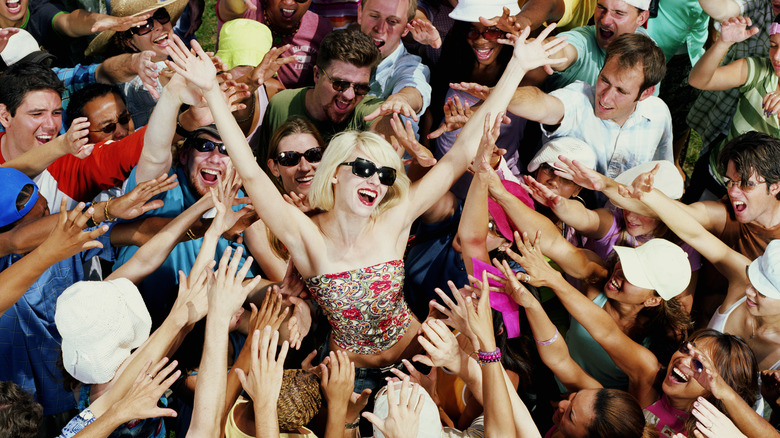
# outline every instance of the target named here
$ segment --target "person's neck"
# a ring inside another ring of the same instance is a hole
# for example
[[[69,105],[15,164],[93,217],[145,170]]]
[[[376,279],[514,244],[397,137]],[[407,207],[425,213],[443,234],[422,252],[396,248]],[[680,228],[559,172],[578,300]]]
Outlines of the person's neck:
[[[351,246],[357,242],[361,241],[361,236],[363,236],[370,225],[373,219],[356,215],[338,208],[334,208],[323,214],[320,223],[323,230],[345,246]]]
[[[764,228],[770,229],[776,227],[780,224],[780,200],[775,199],[773,207],[768,211],[762,215],[757,218],[752,222]]]
[[[644,304],[632,304],[622,303],[612,299],[608,299],[606,304],[605,309],[615,320],[624,332],[626,333],[636,324],[639,313],[644,308]]]
[[[15,144],[12,139],[9,135],[8,131],[5,132],[7,133],[0,138],[0,152],[2,156],[5,161],[9,161],[14,159],[22,155],[25,152]]]
[[[317,121],[322,122],[327,122],[327,116],[321,106],[316,103],[315,94],[315,88],[311,88],[306,91],[304,99],[304,105],[306,110],[311,117]]]
[[[622,127],[625,123],[633,114],[636,110],[636,102],[631,112],[624,116],[625,117],[610,119],[617,124],[622,128]]]
[[[780,333],[780,315],[769,315],[765,316],[758,316],[754,317],[755,334],[760,337],[775,336]]]
[[[693,407],[694,399],[672,397],[672,396],[667,395],[667,400],[670,406],[675,409],[686,412],[690,412]]]

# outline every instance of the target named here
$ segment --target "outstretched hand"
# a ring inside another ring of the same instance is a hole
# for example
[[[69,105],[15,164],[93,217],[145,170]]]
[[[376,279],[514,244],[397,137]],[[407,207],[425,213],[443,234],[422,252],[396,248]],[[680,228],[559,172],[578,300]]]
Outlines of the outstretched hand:
[[[169,359],[163,358],[152,367],[151,361],[141,369],[134,383],[129,389],[110,409],[114,411],[128,421],[141,419],[163,417],[177,417],[177,412],[172,409],[159,407],[158,403],[161,397],[168,389],[181,375],[181,371],[175,369],[179,362],[173,361],[162,369]]]
[[[186,46],[179,37],[174,34],[169,38],[174,42],[165,48],[172,60],[166,60],[166,64],[177,73],[204,91],[210,90],[215,86],[219,86],[216,76],[217,70],[212,59],[203,50],[197,40],[192,41],[192,51],[188,50]]]
[[[542,66],[549,75],[553,74],[552,66],[567,62],[566,58],[549,58],[553,55],[560,51],[569,44],[568,43],[565,36],[557,36],[551,39],[549,42],[545,40],[555,28],[557,24],[553,23],[543,30],[535,40],[529,42],[527,39],[530,33],[530,27],[525,27],[519,35],[508,34],[506,39],[499,39],[499,43],[514,45],[514,51],[513,56],[521,68],[527,72]]]
[[[148,201],[153,197],[177,186],[176,174],[169,175],[164,174],[156,178],[140,183],[127,194],[111,200],[106,208],[106,210],[112,218],[128,219],[133,219],[151,210],[159,208],[163,206],[164,202],[159,199]],[[106,217],[107,220],[111,218]]]
[[[386,418],[382,419],[377,416],[372,412],[365,412],[361,415],[373,424],[388,438],[400,438],[412,436],[416,436],[419,426],[420,415],[424,404],[423,394],[420,393],[420,386],[412,384],[407,377],[401,385],[400,395],[395,392],[396,383],[389,381],[386,388],[388,408],[388,414]]]
[[[457,375],[460,370],[460,348],[457,340],[455,336],[445,324],[441,320],[433,319],[423,323],[421,326],[422,336],[418,336],[418,340],[420,344],[424,349],[427,355],[417,354],[411,360],[433,367],[445,367]]]
[[[536,287],[549,286],[553,279],[560,277],[560,273],[551,267],[542,253],[541,248],[541,244],[542,240],[541,231],[537,231],[534,241],[525,232],[521,234],[515,231],[514,236],[518,252],[507,249],[507,255],[524,268],[527,273],[517,273],[516,277],[522,281]]]
[[[100,226],[88,232],[83,232],[86,222],[94,213],[93,206],[82,212],[84,204],[80,203],[69,213],[66,208],[67,200],[63,199],[60,206],[59,219],[56,225],[47,238],[39,247],[39,251],[44,251],[53,255],[58,260],[62,260],[89,249],[103,247],[102,243],[96,240],[101,235],[109,229],[107,225]]]
[[[720,40],[726,43],[732,44],[744,41],[759,33],[760,30],[756,27],[752,26],[752,21],[750,17],[742,16],[738,16],[736,17],[732,17],[722,22],[721,27]]]
[[[411,34],[413,39],[417,42],[424,45],[428,45],[435,49],[441,48],[442,44],[442,40],[439,32],[436,28],[430,21],[421,19],[414,19],[407,24],[406,29]]]
[[[436,159],[432,155],[431,151],[418,142],[412,128],[411,121],[407,120],[405,126],[401,121],[398,115],[394,113],[390,122],[392,128],[395,134],[395,138],[403,149],[411,155],[418,163],[421,167],[431,167],[436,163]]]
[[[562,155],[558,156],[559,161],[555,162],[555,167],[562,170],[555,170],[555,174],[562,177],[568,177],[575,183],[580,186],[589,190],[602,191],[606,185],[603,180],[604,176],[596,171],[589,168],[576,160],[572,160]]]
[[[653,189],[655,176],[660,168],[660,164],[656,164],[649,172],[642,173],[636,177],[632,183],[631,187],[621,186],[618,187],[618,191],[622,196],[634,198],[640,201],[644,195],[651,192]]]
[[[540,183],[530,175],[526,175],[524,178],[525,186],[530,195],[539,203],[553,210],[561,204],[564,200],[561,196],[554,192],[546,186]]]
[[[275,413],[283,378],[283,366],[288,350],[289,345],[286,341],[282,343],[278,356],[276,354],[279,335],[278,331],[272,331],[270,326],[266,326],[263,331],[255,330],[252,337],[250,365],[250,370],[247,374],[240,368],[234,369],[244,389],[255,403],[267,407],[272,406]]]
[[[85,117],[80,117],[73,120],[67,132],[62,138],[65,148],[64,152],[75,156],[80,159],[83,159],[91,155],[95,144],[89,144],[89,133],[90,121]]]
[[[526,27],[530,25],[530,21],[520,15],[512,16],[508,7],[503,7],[503,11],[501,16],[497,16],[490,19],[483,17],[479,17],[479,21],[483,26],[490,27],[496,27],[505,32],[514,34],[518,34]]]
[[[447,132],[451,132],[462,128],[473,114],[473,113],[468,102],[463,103],[457,94],[452,98],[448,98],[443,108],[444,114],[444,119],[438,129],[437,129],[426,136],[430,139],[438,138],[443,134]]]
[[[280,47],[272,47],[264,56],[260,63],[253,70],[251,75],[252,85],[255,87],[262,85],[276,74],[282,65],[286,65],[295,61],[295,56],[281,57],[292,45],[288,44]]]

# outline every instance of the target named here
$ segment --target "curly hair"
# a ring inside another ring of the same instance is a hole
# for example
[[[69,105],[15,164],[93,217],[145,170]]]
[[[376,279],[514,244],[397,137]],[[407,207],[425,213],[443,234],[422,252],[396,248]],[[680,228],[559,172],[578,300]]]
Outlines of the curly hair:
[[[28,438],[37,435],[38,427],[42,417],[42,406],[34,401],[33,397],[19,386],[12,382],[0,382],[0,436],[15,438]]]
[[[319,388],[319,382],[316,375],[303,369],[285,369],[283,376],[282,384],[277,405],[278,418],[280,431],[285,432],[295,432],[301,427],[307,424],[319,412],[322,397]]]

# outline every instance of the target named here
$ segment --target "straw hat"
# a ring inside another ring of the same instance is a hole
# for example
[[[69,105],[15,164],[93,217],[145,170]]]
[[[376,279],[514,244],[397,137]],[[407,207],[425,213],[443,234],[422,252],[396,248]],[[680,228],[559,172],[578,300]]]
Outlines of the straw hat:
[[[111,0],[110,5],[111,15],[118,17],[136,16],[163,7],[166,9],[171,18],[171,22],[175,23],[184,10],[188,3],[188,0]],[[85,56],[92,56],[102,53],[106,48],[116,32],[111,30],[102,31],[96,38],[94,38],[85,51]]]

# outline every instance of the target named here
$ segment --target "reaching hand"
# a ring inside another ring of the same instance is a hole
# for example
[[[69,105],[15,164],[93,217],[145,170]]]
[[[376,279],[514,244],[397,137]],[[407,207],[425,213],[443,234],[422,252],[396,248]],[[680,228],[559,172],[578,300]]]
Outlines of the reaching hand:
[[[294,62],[296,60],[295,56],[283,57],[280,56],[292,46],[288,44],[283,46],[271,48],[265,55],[262,60],[252,72],[251,79],[255,88],[263,84],[270,79],[277,73],[281,66]]]
[[[310,298],[310,293],[293,262],[289,260],[287,270],[281,284],[279,286],[279,291],[285,299],[286,304],[292,305],[293,303],[288,300],[289,297],[297,297],[305,300]]]
[[[744,438],[746,437],[734,424],[729,417],[719,410],[703,397],[698,397],[691,413],[697,420],[694,435],[698,438]]]
[[[79,117],[72,121],[70,128],[62,138],[64,149],[64,154],[70,154],[75,156],[80,159],[83,159],[87,157],[93,152],[94,144],[89,144],[89,133],[90,121],[85,117]]]
[[[250,308],[252,309],[249,326],[254,330],[260,330],[267,325],[273,330],[278,330],[282,323],[289,313],[289,308],[282,307],[282,297],[278,292],[278,288],[271,287],[266,293],[259,310],[257,309],[255,305],[250,303]]]
[[[415,121],[419,120],[416,113],[406,99],[398,94],[393,94],[388,97],[381,105],[370,114],[364,117],[364,121],[371,121],[383,116],[391,114],[400,114]]]
[[[558,278],[562,275],[550,266],[541,251],[541,244],[542,240],[541,231],[537,231],[535,238],[533,242],[525,232],[521,234],[515,231],[514,236],[518,253],[509,249],[506,251],[507,255],[524,268],[527,273],[517,273],[516,278],[535,287],[545,286],[549,286],[554,279]]]
[[[536,302],[536,298],[522,285],[518,279],[519,276],[528,274],[518,273],[516,275],[505,260],[499,263],[497,259],[493,259],[493,263],[501,272],[507,280],[504,287],[503,293],[510,296],[516,303],[524,308],[530,306]]]
[[[8,27],[0,29],[0,52],[2,52],[6,47],[10,38],[15,34],[19,32],[19,28]]]
[[[260,330],[255,330],[252,338],[250,370],[248,374],[239,368],[234,369],[244,389],[256,404],[268,407],[273,406],[275,412],[283,377],[283,366],[288,350],[288,342],[283,342],[277,358],[276,353],[279,335],[278,331],[272,331],[270,326],[266,326],[261,334]]]
[[[138,76],[144,86],[149,92],[155,100],[160,98],[157,89],[159,73],[157,71],[157,64],[151,60],[155,56],[155,52],[150,50],[146,50],[141,52],[133,54],[131,60],[131,68]]]
[[[531,25],[529,21],[520,15],[516,16],[511,15],[509,8],[503,6],[503,12],[501,16],[497,16],[490,19],[483,17],[479,17],[479,22],[486,27],[497,27],[506,33],[519,34],[526,26]]]
[[[492,319],[492,310],[490,306],[489,293],[489,288],[487,271],[483,271],[481,282],[478,284],[480,296],[466,297],[466,303],[471,303],[472,299],[478,299],[477,306],[468,306],[468,319],[471,330],[475,335],[471,342],[483,351],[490,352],[496,350],[495,336]]]
[[[347,406],[353,393],[355,376],[355,368],[354,363],[350,361],[346,352],[342,351],[332,352],[328,353],[330,359],[327,365],[321,364],[319,366],[321,373],[321,385],[326,401],[329,406]]]
[[[555,210],[564,200],[561,196],[551,190],[546,186],[540,183],[531,176],[527,174],[524,178],[527,190],[532,197],[539,203],[555,211]]]
[[[442,42],[440,34],[434,25],[430,21],[421,19],[414,19],[408,23],[406,28],[409,33],[411,33],[413,39],[419,43],[424,45],[428,45],[435,49],[441,48]]]
[[[103,248],[102,243],[96,240],[101,235],[108,230],[108,226],[100,226],[89,232],[83,232],[86,222],[93,214],[95,210],[91,207],[82,213],[85,204],[79,203],[76,208],[68,212],[66,208],[66,201],[64,198],[61,203],[58,222],[47,238],[39,247],[39,251],[53,254],[58,261],[68,258],[83,251],[95,248]]]
[[[256,287],[260,280],[259,276],[255,277],[252,281],[244,285],[242,283],[252,264],[253,260],[251,256],[246,259],[240,270],[238,268],[241,258],[243,247],[238,246],[231,260],[232,249],[228,246],[223,254],[216,272],[216,278],[209,285],[209,315],[220,320],[228,321],[241,307],[250,291]]]
[[[757,34],[760,30],[756,27],[752,27],[752,21],[750,17],[745,17],[739,16],[737,17],[732,17],[721,23],[721,32],[720,39],[722,42],[731,44],[744,41]]]
[[[555,174],[559,176],[569,176],[573,182],[582,187],[591,190],[600,191],[604,189],[605,185],[603,180],[604,176],[596,171],[585,166],[577,160],[572,160],[562,155],[558,156],[559,161],[554,164],[556,168],[562,169],[562,171],[555,170]]]
[[[396,375],[398,380],[403,380],[409,378],[411,382],[419,385],[430,395],[434,402],[438,405],[440,401],[437,392],[437,367],[431,367],[430,372],[426,375],[419,372],[410,361],[406,359],[402,359],[402,362],[408,373],[408,374],[405,373],[396,368],[392,368],[390,371],[395,375]]]
[[[491,88],[477,83],[469,82],[462,82],[458,83],[450,83],[450,87],[455,90],[465,92],[477,98],[484,101],[488,98],[492,90]]]
[[[631,188],[628,188],[624,186],[619,186],[618,190],[621,195],[625,197],[632,197],[636,199],[641,200],[644,194],[649,193],[653,190],[655,176],[660,168],[660,164],[656,164],[653,169],[648,172],[645,172],[637,176],[633,182]]]
[[[438,288],[433,290],[440,298],[445,305],[444,307],[433,299],[429,305],[448,317],[443,322],[462,333],[470,339],[473,337],[468,324],[468,305],[463,297],[471,295],[470,285],[461,292],[452,281],[448,281],[447,284],[455,300],[454,302],[447,296],[445,292]]]
[[[438,129],[428,134],[428,138],[431,139],[437,138],[447,132],[451,132],[462,128],[473,114],[468,102],[463,103],[457,94],[452,98],[448,98],[444,106],[444,120]]]
[[[91,29],[91,33],[96,33],[108,30],[112,30],[118,32],[123,32],[146,23],[147,19],[151,17],[156,12],[152,10],[142,14],[122,17],[95,13],[94,15],[99,17],[94,23]]]
[[[110,408],[128,421],[161,417],[177,417],[177,412],[171,409],[157,407],[161,397],[168,389],[181,375],[181,371],[177,370],[178,361],[173,361],[166,367],[162,369],[169,359],[164,357],[150,369],[151,361],[141,369],[135,381],[126,394],[122,397]]]
[[[460,349],[457,339],[445,324],[440,320],[428,320],[420,326],[424,336],[418,336],[418,341],[428,355],[415,355],[412,359],[417,362],[433,367],[445,367],[456,374],[460,371]]]
[[[403,381],[401,385],[400,395],[396,395],[394,382],[389,381],[386,388],[388,408],[388,414],[385,419],[381,419],[371,412],[365,412],[361,415],[373,424],[388,438],[400,438],[412,436],[416,436],[419,426],[420,415],[424,404],[423,394],[420,394],[420,386],[411,384],[408,378]]]
[[[395,133],[394,139],[396,138],[401,147],[408,152],[419,165],[423,167],[431,167],[436,163],[436,159],[432,155],[431,151],[417,141],[412,128],[411,121],[407,119],[405,127],[396,113],[394,113],[390,122],[392,128]]]
[[[479,146],[473,164],[474,173],[488,172],[493,173],[494,157],[498,156],[500,160],[501,154],[497,153],[499,150],[496,145],[496,141],[500,133],[501,121],[503,118],[503,113],[499,113],[496,118],[492,120],[491,114],[487,112],[483,126],[483,136],[481,137]]]
[[[190,272],[189,278],[181,271],[179,271],[179,288],[178,295],[170,313],[182,312],[187,315],[187,325],[191,325],[201,320],[208,313],[208,280],[212,274],[212,268],[216,262],[211,261],[210,266],[197,272]]]
[[[304,194],[300,194],[291,191],[289,194],[283,194],[283,199],[290,204],[298,208],[301,212],[306,213],[312,210],[309,204],[308,197]]]
[[[218,86],[216,76],[217,70],[212,59],[204,52],[199,43],[195,40],[192,41],[192,49],[197,54],[193,55],[187,48],[185,44],[174,34],[169,37],[173,40],[173,44],[170,44],[165,48],[172,60],[165,63],[177,73],[204,91],[211,90],[214,86]]]
[[[302,341],[308,334],[311,327],[312,321],[311,310],[306,302],[298,297],[291,296],[288,298],[294,305],[293,315],[288,322],[288,329],[290,336],[290,345],[297,350],[300,349]]]
[[[132,190],[124,195],[111,200],[106,208],[111,218],[129,219],[133,219],[151,210],[159,208],[163,206],[163,201],[159,199],[147,202],[151,198],[161,193],[171,189],[177,186],[176,174],[170,175],[163,174],[157,178],[140,183]]]
[[[514,44],[514,49],[513,58],[517,61],[520,67],[527,72],[539,67],[543,67],[548,74],[552,74],[552,70],[551,66],[567,62],[565,58],[550,58],[550,56],[555,54],[564,48],[568,43],[565,36],[558,36],[547,42],[545,40],[555,28],[557,24],[553,23],[543,30],[536,39],[530,42],[527,39],[530,33],[530,27],[525,27],[522,31],[519,36],[508,34],[506,39],[499,39],[498,41],[504,44]]]

